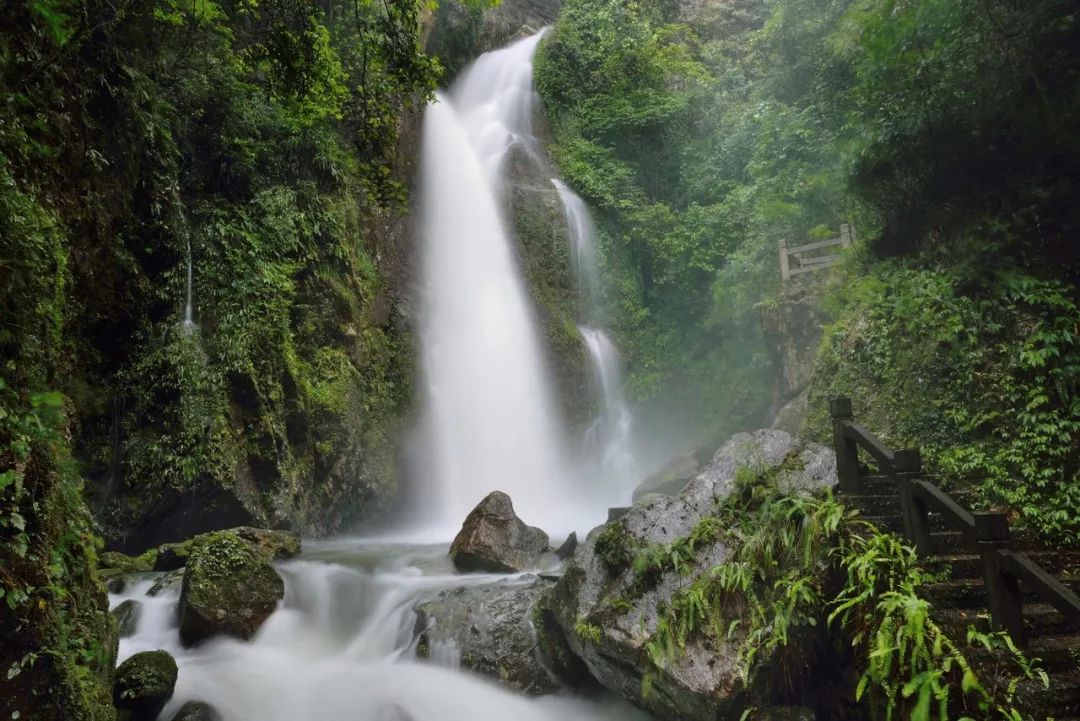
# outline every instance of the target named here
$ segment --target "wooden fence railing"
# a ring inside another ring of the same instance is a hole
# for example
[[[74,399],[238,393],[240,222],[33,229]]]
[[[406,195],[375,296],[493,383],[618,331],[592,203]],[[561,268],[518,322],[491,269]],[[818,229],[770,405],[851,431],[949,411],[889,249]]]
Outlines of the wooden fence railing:
[[[793,276],[830,267],[840,260],[840,254],[824,255],[818,255],[814,252],[831,247],[847,247],[851,245],[853,236],[850,224],[841,224],[838,238],[817,241],[798,246],[789,247],[786,240],[780,240],[779,245],[779,253],[782,278],[785,282]]]
[[[920,452],[916,450],[891,450],[869,432],[854,422],[851,399],[838,397],[830,402],[839,489],[843,492],[854,494],[860,493],[859,448],[873,458],[881,473],[895,485],[900,500],[902,524],[905,533],[920,554],[925,556],[934,554],[929,516],[931,512],[939,514],[948,528],[961,533],[970,552],[980,556],[983,576],[993,629],[1006,631],[1018,646],[1024,644],[1023,598],[1020,589],[1021,581],[1038,597],[1055,608],[1073,623],[1080,623],[1080,597],[1024,553],[1010,547],[1010,531],[1007,515],[1000,512],[972,512],[965,509],[923,475]]]

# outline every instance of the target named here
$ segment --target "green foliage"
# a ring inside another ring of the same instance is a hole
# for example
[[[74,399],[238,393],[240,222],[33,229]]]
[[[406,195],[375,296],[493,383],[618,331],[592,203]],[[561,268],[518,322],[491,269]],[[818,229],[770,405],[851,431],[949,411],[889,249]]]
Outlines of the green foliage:
[[[795,690],[813,659],[821,633],[831,628],[855,647],[855,664],[861,675],[853,693],[856,700],[867,702],[874,718],[949,719],[962,707],[982,718],[1019,719],[1012,704],[1019,681],[1038,677],[1045,684],[1048,678],[1001,634],[985,634],[970,628],[966,638],[955,639],[932,620],[930,604],[918,594],[921,586],[934,579],[918,566],[915,551],[890,534],[881,533],[833,499],[781,496],[770,478],[749,469],[741,473],[736,491],[702,525],[702,541],[719,541],[735,551],[725,561],[701,573],[673,596],[646,648],[654,668],[662,669],[680,655],[691,638],[737,652],[743,681],[752,685],[756,675],[765,674],[784,689]],[[989,674],[977,675],[964,650],[974,645],[1003,650],[1006,661]],[[838,589],[832,579],[837,570],[844,578]],[[689,537],[672,545],[690,543]]]
[[[959,273],[886,263],[866,277],[843,287],[832,301],[844,309],[843,317],[825,334],[818,377],[809,405],[814,411],[807,426],[826,423],[818,408],[829,396],[850,395],[867,408],[866,425],[886,430],[894,446],[919,445],[929,465],[951,483],[976,486],[981,504],[1015,510],[1020,520],[1053,542],[1072,546],[1080,537],[1080,499],[1077,473],[1080,468],[1080,398],[1076,384],[1080,367],[1079,310],[1065,285],[1007,271],[973,281]]]
[[[894,536],[863,528],[842,537],[842,543],[832,552],[847,575],[844,586],[830,603],[829,624],[839,622],[867,663],[855,691],[857,700],[867,696],[877,716],[906,718],[921,721],[952,719],[958,701],[982,718],[1020,719],[1012,705],[1018,681],[1038,677],[1044,685],[1049,679],[1018,651],[1006,634],[987,634],[969,628],[966,644],[1004,650],[1010,662],[1003,676],[993,678],[995,685],[984,685],[965,655],[962,642],[949,636],[931,617],[931,605],[919,595],[919,588],[934,579],[918,566],[915,552]],[[955,699],[958,686],[961,699]]]

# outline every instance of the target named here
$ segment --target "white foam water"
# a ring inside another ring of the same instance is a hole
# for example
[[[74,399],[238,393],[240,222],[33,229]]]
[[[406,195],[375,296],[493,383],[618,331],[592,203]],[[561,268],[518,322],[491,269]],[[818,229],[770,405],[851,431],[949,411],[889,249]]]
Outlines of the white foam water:
[[[525,698],[457,667],[459,659],[452,647],[443,648],[428,661],[415,660],[414,604],[447,588],[492,582],[507,576],[455,574],[446,556],[447,546],[390,545],[379,542],[350,540],[325,543],[305,542],[305,557],[278,565],[287,590],[284,600],[250,642],[218,637],[188,650],[180,646],[177,627],[178,588],[151,597],[144,595],[155,579],[148,577],[130,584],[124,592],[109,596],[113,606],[132,598],[143,606],[134,635],[120,641],[120,661],[142,650],[163,649],[173,654],[180,668],[175,694],[158,719],[168,721],[185,701],[197,700],[209,703],[228,721],[618,721],[646,717],[621,702],[563,697]]]

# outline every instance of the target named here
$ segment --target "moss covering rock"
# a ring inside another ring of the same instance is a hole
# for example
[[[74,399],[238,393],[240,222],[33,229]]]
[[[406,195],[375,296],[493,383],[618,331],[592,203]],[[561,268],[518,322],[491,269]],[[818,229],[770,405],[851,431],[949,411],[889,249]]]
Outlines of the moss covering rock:
[[[157,650],[137,653],[123,662],[117,670],[113,694],[114,703],[120,714],[121,721],[154,721],[173,693],[179,671],[175,661],[167,651]]]
[[[301,549],[301,542],[299,536],[290,532],[242,526],[224,531],[219,531],[201,534],[182,542],[162,544],[155,550],[156,558],[153,569],[157,571],[173,571],[184,566],[196,546],[214,540],[222,534],[230,534],[247,542],[263,558],[268,561],[290,558],[298,555]]]
[[[231,533],[220,533],[196,545],[188,559],[182,585],[179,607],[180,638],[185,645],[193,645],[213,636],[222,634],[244,639],[250,638],[273,612],[284,595],[284,582],[267,560],[254,550],[248,542]]]
[[[718,718],[737,718],[747,707],[771,703],[768,687],[779,657],[773,650],[761,649],[756,668],[746,678],[739,651],[746,632],[742,626],[707,639],[699,636],[679,637],[679,654],[661,664],[652,649],[669,626],[668,609],[683,603],[682,592],[699,578],[707,578],[717,567],[734,559],[739,550],[739,538],[725,537],[715,515],[719,503],[741,490],[740,479],[750,475],[785,493],[810,495],[835,483],[835,459],[830,449],[773,429],[738,434],[726,442],[676,497],[656,495],[635,504],[624,516],[590,532],[569,561],[564,574],[541,605],[550,623],[540,625],[542,640],[553,646],[564,640],[599,684],[661,718],[712,721]]]
[[[155,570],[155,564],[158,554],[158,549],[151,549],[145,553],[133,557],[117,551],[108,551],[101,553],[98,557],[98,563],[99,569],[113,569],[128,573],[144,572]]]

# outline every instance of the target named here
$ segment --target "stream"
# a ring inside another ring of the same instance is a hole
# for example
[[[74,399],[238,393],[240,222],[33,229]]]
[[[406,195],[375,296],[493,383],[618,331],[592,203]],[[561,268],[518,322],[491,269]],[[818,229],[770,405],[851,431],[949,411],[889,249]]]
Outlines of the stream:
[[[275,565],[285,582],[285,600],[249,642],[221,637],[188,649],[179,642],[177,617],[178,585],[150,597],[145,594],[163,574],[143,574],[132,578],[121,593],[110,594],[111,608],[131,598],[139,601],[142,611],[133,635],[120,640],[120,661],[140,651],[162,649],[174,655],[180,671],[174,695],[158,718],[170,719],[185,701],[205,701],[222,713],[224,721],[467,721],[503,719],[518,721],[626,721],[649,718],[621,701],[567,696],[523,697],[458,667],[458,655],[452,647],[433,648],[430,662],[415,659],[414,605],[446,589],[507,579],[528,579],[528,575],[459,574],[452,567],[445,544],[420,545],[375,539],[343,539],[305,542],[301,557]]]

